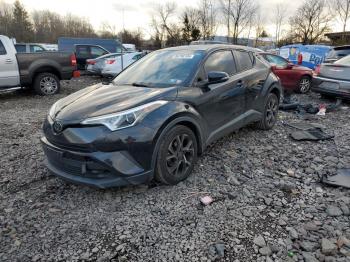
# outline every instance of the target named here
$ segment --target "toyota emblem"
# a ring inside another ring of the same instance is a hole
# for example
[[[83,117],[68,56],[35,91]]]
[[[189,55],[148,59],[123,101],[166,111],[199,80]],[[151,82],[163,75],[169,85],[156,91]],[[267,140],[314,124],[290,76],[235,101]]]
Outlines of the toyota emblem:
[[[63,128],[63,126],[61,122],[57,121],[56,120],[53,124],[53,129],[55,133],[59,133],[62,132]]]

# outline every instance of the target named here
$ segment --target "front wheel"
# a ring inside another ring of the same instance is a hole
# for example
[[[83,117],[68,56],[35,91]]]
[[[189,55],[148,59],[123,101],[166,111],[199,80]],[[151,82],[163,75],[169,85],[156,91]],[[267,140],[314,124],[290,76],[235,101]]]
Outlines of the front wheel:
[[[34,89],[37,94],[42,96],[53,95],[58,93],[60,89],[60,82],[59,78],[55,75],[51,73],[40,73],[35,77],[34,82]]]
[[[265,106],[262,119],[257,123],[257,127],[260,129],[264,130],[268,130],[273,128],[277,121],[279,102],[277,95],[273,93],[270,93],[267,97],[265,104]]]
[[[300,80],[299,82],[298,91],[303,94],[305,94],[309,92],[311,88],[311,78],[308,76],[303,76]]]
[[[191,173],[194,167],[197,158],[198,146],[196,138],[192,130],[184,126],[179,125],[174,127],[169,131],[166,134],[161,142],[158,153],[156,166],[155,175],[156,180],[160,182],[165,184],[172,185],[176,184],[186,179]]]

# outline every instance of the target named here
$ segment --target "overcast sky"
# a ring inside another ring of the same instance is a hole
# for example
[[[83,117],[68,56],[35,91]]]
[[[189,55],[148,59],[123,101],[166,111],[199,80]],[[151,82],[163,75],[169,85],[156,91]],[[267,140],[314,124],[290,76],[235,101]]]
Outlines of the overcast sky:
[[[102,0],[98,1],[94,0],[21,0],[21,1],[29,11],[36,9],[39,10],[48,9],[59,13],[63,15],[69,13],[81,16],[88,18],[97,31],[100,27],[101,23],[106,22],[115,26],[117,31],[121,30],[123,25],[122,10],[124,10],[124,20],[125,28],[133,30],[139,28],[141,28],[145,33],[145,35],[149,35],[150,14],[157,3],[161,3],[166,1],[158,0]],[[260,5],[265,18],[266,28],[271,35],[274,31],[271,21],[273,17],[274,6],[278,3],[283,3],[288,5],[288,10],[292,13],[304,0],[294,0],[290,1],[282,0],[256,0]],[[186,6],[195,6],[198,4],[198,0],[176,0],[179,11]],[[222,27],[217,34],[226,34]],[[15,0],[4,0],[7,2],[11,3]]]

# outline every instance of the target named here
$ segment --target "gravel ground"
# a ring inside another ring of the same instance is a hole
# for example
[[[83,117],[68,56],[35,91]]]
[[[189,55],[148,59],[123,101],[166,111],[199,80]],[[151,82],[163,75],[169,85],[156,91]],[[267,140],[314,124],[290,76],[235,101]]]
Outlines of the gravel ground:
[[[201,156],[190,178],[175,186],[160,186],[154,184],[103,190],[69,184],[50,175],[43,163],[44,156],[40,145],[41,125],[50,107],[56,100],[100,80],[82,76],[82,78],[63,83],[61,94],[53,97],[41,97],[25,94],[0,94],[0,133],[1,139],[0,156],[0,261],[310,261],[350,261],[350,193],[349,189],[328,187],[319,182],[323,174],[335,174],[338,168],[350,167],[350,125],[348,108],[316,117],[312,122],[321,123],[336,136],[334,140],[319,142],[294,142],[288,136],[293,129],[282,124],[298,120],[296,114],[281,112],[279,124],[271,131],[265,132],[248,127],[216,142]],[[211,195],[215,202],[205,207],[199,204],[199,196]],[[319,96],[312,94],[307,96],[299,96],[300,100],[320,103]]]

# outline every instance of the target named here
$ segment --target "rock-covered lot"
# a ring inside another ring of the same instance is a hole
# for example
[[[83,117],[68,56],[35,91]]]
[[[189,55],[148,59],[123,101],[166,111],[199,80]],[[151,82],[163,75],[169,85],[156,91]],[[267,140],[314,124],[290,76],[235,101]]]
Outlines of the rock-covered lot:
[[[338,168],[350,168],[350,109],[343,107],[338,111],[315,117],[312,122],[323,124],[329,132],[335,135],[335,139],[321,142],[297,142],[288,137],[293,128],[285,126],[284,122],[302,121],[293,113],[281,112],[278,124],[272,131],[266,132],[247,127],[216,142],[201,156],[193,173],[189,179],[175,186],[163,186],[154,184],[104,190],[68,184],[50,175],[43,163],[44,157],[39,140],[41,136],[41,125],[51,105],[58,99],[101,80],[95,78],[83,77],[63,84],[61,94],[51,97],[40,97],[29,94],[1,94],[0,100],[0,261],[205,261],[350,261],[350,189],[329,187],[319,182],[324,174],[335,174]],[[205,195],[213,196],[214,201],[210,206],[201,206],[199,198]],[[302,101],[323,102],[315,93],[299,97]]]

